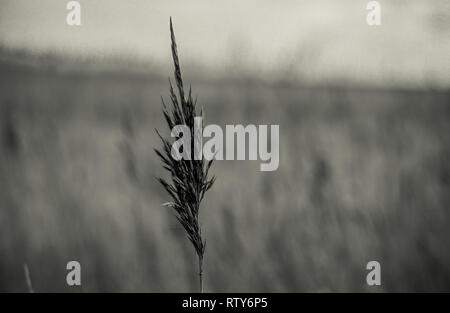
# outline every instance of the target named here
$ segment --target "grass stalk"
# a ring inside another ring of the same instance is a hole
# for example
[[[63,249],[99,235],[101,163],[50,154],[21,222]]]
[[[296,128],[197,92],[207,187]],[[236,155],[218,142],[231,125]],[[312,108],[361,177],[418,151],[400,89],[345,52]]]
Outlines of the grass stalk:
[[[203,255],[198,255],[199,274],[199,279],[200,293],[203,293]]]
[[[203,199],[206,192],[211,188],[215,181],[215,177],[209,178],[208,176],[209,170],[212,164],[212,160],[207,161],[203,159],[199,160],[195,160],[192,154],[190,160],[176,160],[172,158],[171,151],[171,139],[165,139],[156,129],[156,131],[162,142],[163,148],[154,150],[161,160],[164,168],[170,173],[170,181],[159,177],[159,181],[170,196],[172,201],[165,203],[166,206],[170,207],[174,210],[176,218],[186,231],[187,236],[192,244],[198,257],[199,275],[199,291],[203,293],[203,260],[206,243],[202,237],[199,221],[199,212],[200,204]],[[170,29],[172,57],[174,64],[174,73],[178,94],[176,94],[169,78],[171,107],[167,107],[163,99],[162,100],[164,118],[170,130],[176,125],[184,125],[188,126],[192,134],[194,134],[194,118],[197,116],[203,116],[203,110],[197,113],[196,104],[192,97],[191,89],[186,93],[184,87],[178,55],[176,42],[171,19],[170,20]],[[191,153],[195,153],[195,148],[199,138],[194,138],[191,143]]]
[[[32,288],[32,283],[28,266],[25,262],[24,267],[24,271],[25,279],[27,287],[29,293],[34,293],[33,286]]]

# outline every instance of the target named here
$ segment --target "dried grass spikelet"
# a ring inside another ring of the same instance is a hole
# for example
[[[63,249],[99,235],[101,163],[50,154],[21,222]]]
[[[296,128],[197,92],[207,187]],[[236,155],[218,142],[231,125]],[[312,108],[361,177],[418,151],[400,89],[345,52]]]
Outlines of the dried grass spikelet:
[[[202,238],[201,231],[199,224],[199,212],[200,204],[205,194],[212,186],[216,177],[208,178],[208,173],[213,161],[195,160],[192,156],[190,160],[174,160],[171,155],[171,139],[163,138],[157,130],[156,131],[162,142],[163,146],[161,150],[155,149],[155,151],[163,163],[163,167],[171,174],[171,180],[166,180],[162,178],[157,178],[173,200],[164,204],[174,209],[176,218],[184,228],[189,239],[193,245],[198,256],[199,274],[200,292],[203,292],[203,259],[206,243]],[[171,107],[169,109],[162,98],[163,110],[163,114],[170,130],[176,125],[186,125],[194,135],[194,117],[199,116],[203,116],[203,109],[198,115],[196,108],[196,101],[193,101],[191,87],[186,98],[182,79],[176,43],[171,18],[170,20],[171,47],[174,66],[174,73],[178,94],[176,94],[169,78]],[[193,153],[196,139],[191,141],[191,153]]]

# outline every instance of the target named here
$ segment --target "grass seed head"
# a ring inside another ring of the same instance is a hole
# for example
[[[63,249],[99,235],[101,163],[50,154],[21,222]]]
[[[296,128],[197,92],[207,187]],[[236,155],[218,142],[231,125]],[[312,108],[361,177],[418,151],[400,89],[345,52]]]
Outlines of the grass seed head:
[[[174,160],[171,155],[172,140],[165,138],[157,131],[163,145],[161,149],[155,149],[156,153],[161,160],[164,168],[170,173],[170,179],[159,178],[158,180],[170,196],[172,200],[164,204],[174,209],[176,218],[185,230],[189,239],[193,245],[199,258],[200,276],[201,274],[201,261],[203,257],[205,249],[205,242],[202,238],[199,222],[199,212],[200,204],[206,192],[211,188],[215,181],[215,177],[208,178],[208,173],[213,161],[195,160],[192,156],[190,160]],[[176,125],[186,125],[190,130],[192,135],[194,132],[194,118],[203,114],[201,109],[198,115],[196,107],[196,101],[193,101],[191,87],[186,95],[183,83],[175,38],[171,18],[170,21],[171,48],[174,65],[174,76],[178,95],[174,90],[171,80],[169,78],[170,94],[170,107],[162,100],[164,118],[170,130]],[[196,139],[191,141],[191,153],[194,153],[194,146]]]

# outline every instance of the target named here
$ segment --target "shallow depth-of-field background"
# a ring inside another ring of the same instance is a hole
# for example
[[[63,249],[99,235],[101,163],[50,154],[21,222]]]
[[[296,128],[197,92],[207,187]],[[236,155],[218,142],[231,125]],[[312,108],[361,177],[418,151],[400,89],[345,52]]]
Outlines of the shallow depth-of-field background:
[[[448,92],[428,90],[397,90],[326,86],[304,87],[288,83],[267,84],[259,81],[191,79],[188,72],[183,75],[206,110],[206,124],[280,124],[280,166],[276,172],[259,172],[259,161],[216,161],[212,170],[218,179],[201,208],[201,221],[207,244],[205,259],[205,290],[213,292],[352,291],[450,291],[450,163],[450,109]],[[153,128],[166,130],[162,117],[160,97],[168,94],[167,78],[154,75],[74,72],[0,62],[0,291],[27,291],[23,267],[27,263],[35,291],[197,291],[196,258],[192,247],[170,210],[160,205],[169,198],[154,178],[165,173],[152,149],[160,144]],[[82,287],[70,288],[65,284],[66,262],[78,260],[82,267]],[[367,287],[365,265],[372,260],[380,261],[382,268],[382,287]]]

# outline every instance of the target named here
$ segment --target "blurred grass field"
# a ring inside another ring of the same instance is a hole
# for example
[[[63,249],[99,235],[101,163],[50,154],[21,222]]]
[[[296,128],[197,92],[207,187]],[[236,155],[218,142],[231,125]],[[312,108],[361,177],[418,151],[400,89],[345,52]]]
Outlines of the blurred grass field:
[[[450,122],[449,91],[391,90],[329,86],[303,87],[285,83],[270,84],[249,80],[227,81],[200,79],[193,80],[185,73],[185,80],[192,83],[194,94],[206,109],[206,124],[280,124],[280,166],[276,172],[259,172],[259,161],[217,161],[212,169],[218,180],[208,193],[200,214],[204,236],[207,241],[205,260],[205,290],[210,292],[395,291],[450,291]],[[153,128],[164,129],[160,98],[168,95],[167,79],[144,75],[59,72],[48,68],[35,68],[0,62],[0,291],[27,291],[22,264],[28,265],[33,286],[36,292],[153,291],[184,292],[197,291],[196,255],[171,211],[161,205],[168,197],[153,177],[165,174],[152,149],[160,144]],[[66,262],[77,259],[82,265],[82,288],[66,286]],[[372,260],[381,262],[382,287],[366,286],[366,263]]]

